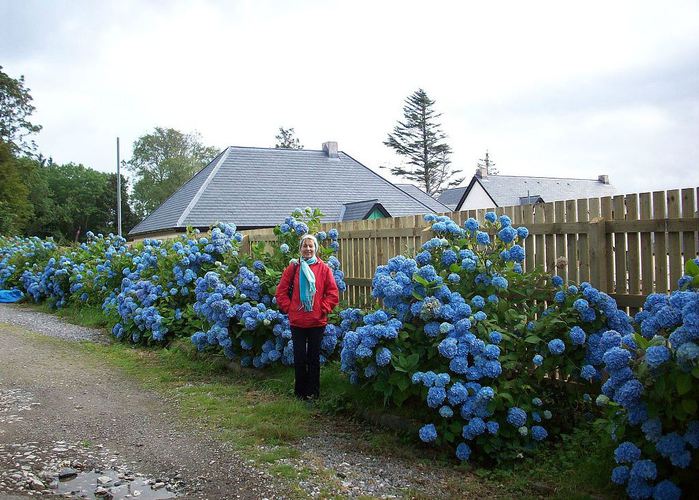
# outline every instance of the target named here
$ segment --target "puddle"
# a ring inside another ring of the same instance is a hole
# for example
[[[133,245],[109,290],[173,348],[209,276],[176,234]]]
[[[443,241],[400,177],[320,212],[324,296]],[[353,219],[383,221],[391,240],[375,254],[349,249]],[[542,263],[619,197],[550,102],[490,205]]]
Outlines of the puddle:
[[[112,499],[116,500],[137,498],[141,500],[167,499],[177,497],[176,493],[168,489],[169,485],[165,483],[155,483],[151,480],[141,477],[127,476],[120,479],[117,470],[105,470],[99,473],[95,471],[80,472],[76,476],[55,482],[52,486],[56,487],[56,493],[62,494],[69,493],[77,498],[98,499]]]

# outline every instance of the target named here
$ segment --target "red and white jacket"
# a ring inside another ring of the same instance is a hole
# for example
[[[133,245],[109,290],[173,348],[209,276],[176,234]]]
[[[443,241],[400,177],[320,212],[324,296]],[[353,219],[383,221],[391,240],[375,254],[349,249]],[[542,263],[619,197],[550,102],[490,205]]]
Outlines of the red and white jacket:
[[[277,303],[280,311],[287,314],[291,325],[295,327],[304,328],[320,327],[327,325],[327,315],[339,304],[339,292],[330,267],[317,257],[317,262],[309,266],[316,279],[316,291],[312,311],[305,311],[300,300],[299,285],[300,267],[298,263],[292,263],[284,270],[275,294]],[[290,299],[288,294],[292,278],[294,279],[293,293]]]

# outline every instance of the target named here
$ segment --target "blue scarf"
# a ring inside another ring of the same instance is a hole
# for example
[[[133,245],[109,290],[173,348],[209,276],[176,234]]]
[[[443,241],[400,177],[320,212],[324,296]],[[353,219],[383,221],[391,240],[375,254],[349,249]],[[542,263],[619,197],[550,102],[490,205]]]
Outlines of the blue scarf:
[[[303,307],[305,311],[312,311],[313,307],[314,298],[316,291],[315,280],[316,282],[315,276],[309,266],[318,262],[315,256],[308,260],[301,258],[300,261],[299,286],[299,294]]]

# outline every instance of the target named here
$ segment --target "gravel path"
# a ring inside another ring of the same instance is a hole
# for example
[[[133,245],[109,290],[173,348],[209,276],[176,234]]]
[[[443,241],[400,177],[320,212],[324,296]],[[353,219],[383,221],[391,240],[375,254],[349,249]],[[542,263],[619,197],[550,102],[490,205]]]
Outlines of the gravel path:
[[[360,427],[345,421],[318,415],[318,432],[297,442],[299,457],[280,461],[299,469],[311,470],[292,492],[285,483],[240,456],[225,443],[216,440],[209,434],[187,431],[175,416],[177,412],[163,396],[145,390],[117,370],[96,364],[66,342],[47,342],[27,331],[71,341],[109,342],[109,336],[101,331],[68,324],[56,317],[15,306],[0,304],[0,471],[0,498],[13,498],[7,495],[63,495],[79,498],[142,498],[256,498],[323,497],[327,496],[393,498],[417,497],[448,498],[454,494],[453,484],[468,485],[473,497],[498,497],[497,492],[485,491],[470,474],[450,468],[372,454],[366,444],[370,437]],[[60,473],[69,481],[57,480]]]

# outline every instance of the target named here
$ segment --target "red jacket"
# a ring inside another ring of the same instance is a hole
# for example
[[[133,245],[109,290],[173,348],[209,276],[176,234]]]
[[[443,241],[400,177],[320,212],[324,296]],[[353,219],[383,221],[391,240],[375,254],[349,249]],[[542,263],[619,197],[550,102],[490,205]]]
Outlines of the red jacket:
[[[318,327],[327,325],[327,316],[339,302],[339,292],[330,268],[317,257],[317,262],[309,266],[316,279],[316,291],[312,311],[305,311],[300,300],[299,289],[299,281],[300,269],[299,264],[291,264],[284,270],[276,291],[276,301],[281,312],[288,314],[290,324],[295,327],[304,328]],[[293,276],[294,282],[293,292],[291,300],[288,295],[289,286]]]

